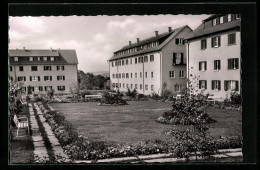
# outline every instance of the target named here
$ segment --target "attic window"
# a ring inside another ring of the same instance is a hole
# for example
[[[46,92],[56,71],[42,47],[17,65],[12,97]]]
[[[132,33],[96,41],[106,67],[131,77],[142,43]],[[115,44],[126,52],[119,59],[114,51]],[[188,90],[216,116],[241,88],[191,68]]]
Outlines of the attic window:
[[[54,61],[54,57],[51,57],[50,60],[53,61]]]
[[[18,57],[14,57],[14,61],[18,61]]]
[[[33,61],[33,57],[29,57],[29,61]]]
[[[182,38],[176,38],[175,41],[176,45],[183,45],[184,43],[184,39]]]
[[[47,61],[47,57],[43,57],[43,60],[46,61]]]

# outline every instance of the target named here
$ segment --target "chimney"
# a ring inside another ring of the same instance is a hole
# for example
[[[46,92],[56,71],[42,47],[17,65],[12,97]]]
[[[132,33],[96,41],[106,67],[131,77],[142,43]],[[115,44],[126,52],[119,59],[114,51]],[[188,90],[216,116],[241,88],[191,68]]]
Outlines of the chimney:
[[[50,50],[53,51],[51,46]]]
[[[24,52],[25,51],[25,47],[23,47]]]
[[[168,27],[169,34],[171,31],[172,33],[172,27]]]
[[[155,35],[157,38],[158,34],[158,31],[155,31]]]
[[[132,45],[131,41],[129,41],[129,46]]]
[[[137,38],[137,42],[138,44],[140,40],[138,39],[140,38]]]

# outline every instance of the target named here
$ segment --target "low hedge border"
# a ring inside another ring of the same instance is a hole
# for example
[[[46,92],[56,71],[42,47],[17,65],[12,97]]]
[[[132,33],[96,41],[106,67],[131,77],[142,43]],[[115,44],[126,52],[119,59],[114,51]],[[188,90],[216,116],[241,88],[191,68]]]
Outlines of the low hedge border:
[[[145,155],[163,153],[174,153],[175,145],[176,142],[171,140],[167,141],[158,140],[150,141],[142,141],[132,145],[126,144],[120,144],[109,142],[102,142],[92,141],[88,138],[79,133],[72,125],[70,122],[66,121],[64,115],[60,113],[55,110],[50,110],[46,102],[38,102],[39,107],[42,109],[45,114],[45,118],[50,125],[55,135],[58,139],[66,154],[73,160],[93,160],[109,158],[122,157],[134,156],[139,155]],[[224,138],[216,139],[216,143],[219,149],[240,148],[242,145],[242,138],[238,137],[226,137]]]

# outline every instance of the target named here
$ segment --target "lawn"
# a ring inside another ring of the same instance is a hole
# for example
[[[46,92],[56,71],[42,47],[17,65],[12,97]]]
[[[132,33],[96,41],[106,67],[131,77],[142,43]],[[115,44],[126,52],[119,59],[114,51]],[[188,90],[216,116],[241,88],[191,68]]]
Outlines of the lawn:
[[[121,106],[97,106],[97,102],[81,103],[54,103],[50,105],[60,112],[64,113],[65,117],[69,121],[81,132],[92,140],[99,141],[105,141],[129,143],[135,143],[142,140],[149,140],[160,139],[167,140],[167,136],[164,135],[165,130],[171,128],[173,125],[167,125],[154,122],[162,113],[172,108],[170,103],[166,103],[153,101],[128,101],[129,105]],[[242,130],[241,124],[242,118],[242,112],[235,111],[216,109],[207,109],[207,111],[217,122],[211,124],[210,134],[216,137],[224,136],[242,135]],[[185,128],[188,126],[176,126],[179,128]]]

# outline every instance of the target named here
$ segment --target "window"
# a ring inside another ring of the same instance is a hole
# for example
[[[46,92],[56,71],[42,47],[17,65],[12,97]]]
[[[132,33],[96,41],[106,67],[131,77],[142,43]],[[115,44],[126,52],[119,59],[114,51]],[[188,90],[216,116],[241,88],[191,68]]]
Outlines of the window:
[[[132,59],[130,59],[130,63],[132,66]]]
[[[11,75],[10,80],[13,81],[13,77]]]
[[[131,89],[133,89],[133,84],[131,84]]]
[[[112,77],[115,78],[115,74],[113,74]]]
[[[182,70],[183,71],[179,71],[179,76],[180,78],[184,78],[184,71]]]
[[[52,69],[52,67],[50,66],[44,66],[44,71],[51,71]]]
[[[229,81],[224,81],[224,87],[225,89],[223,90],[228,91],[239,91],[239,82],[238,81],[228,80]]]
[[[224,17],[222,15],[220,18],[220,24],[224,23]]]
[[[40,81],[40,76],[30,76],[30,81]]]
[[[169,71],[169,76],[170,78],[174,78],[175,76],[174,71]]]
[[[126,78],[129,78],[129,73],[126,73]]]
[[[122,65],[124,65],[124,60],[122,60]]]
[[[10,66],[10,73],[12,70],[12,66]]]
[[[46,61],[47,61],[47,57],[43,57],[43,60]]]
[[[231,33],[233,34],[228,34],[228,45],[236,44],[236,33]]]
[[[148,90],[148,85],[145,85],[145,90]]]
[[[50,60],[53,61],[54,61],[54,57],[51,57]]]
[[[207,62],[205,61],[201,61],[203,62],[199,62],[199,71],[206,71],[207,69]]]
[[[221,81],[217,80],[212,80],[212,90],[217,90],[215,91],[221,90]]]
[[[125,73],[122,73],[122,78],[125,78]]]
[[[24,70],[23,66],[19,66],[19,71],[24,71]]]
[[[18,61],[18,57],[14,57],[14,61]]]
[[[116,74],[116,78],[118,78],[118,74]]]
[[[148,62],[148,56],[144,56],[144,62]]]
[[[121,74],[120,72],[119,77],[121,80]]]
[[[239,67],[239,59],[237,58],[231,58],[233,59],[228,59],[228,69],[238,69]]]
[[[126,59],[126,65],[128,65],[128,59]]]
[[[147,78],[147,72],[145,72],[145,78]]]
[[[65,80],[65,76],[57,76],[57,80],[60,81],[64,81]]]
[[[125,84],[123,82],[123,88],[125,88]]]
[[[126,85],[127,88],[129,88],[128,82]]]
[[[231,21],[231,14],[228,14],[228,22]]]
[[[33,61],[33,57],[29,57],[29,61]]]
[[[26,77],[24,76],[18,76],[17,80],[20,81],[26,81]]]
[[[31,71],[37,71],[38,69],[38,67],[36,66],[31,66]]]
[[[37,85],[35,88],[34,86],[34,91],[39,91],[39,87]]]
[[[65,66],[57,66],[57,70],[65,70]]]
[[[154,85],[151,85],[151,91],[154,91]]]
[[[112,60],[111,64],[113,68],[114,66],[114,62]]]
[[[175,91],[180,91],[180,86],[176,84],[175,87]]]
[[[236,19],[240,19],[240,14],[236,14]]]
[[[138,59],[138,63],[143,63],[143,57],[139,57]]]
[[[201,49],[203,50],[207,48],[207,39],[203,39],[205,40],[201,40]]]
[[[52,76],[44,76],[44,81],[52,81]]]
[[[153,72],[151,72],[151,78],[153,78]]]
[[[140,84],[140,90],[142,90],[142,84]]]
[[[39,91],[43,91],[43,87],[41,86],[37,87],[39,88]]]
[[[186,60],[185,62],[184,59],[185,61],[183,53],[173,53],[173,65],[177,65],[186,64]]]
[[[58,91],[64,91],[65,90],[65,86],[57,86]]]
[[[153,62],[154,60],[154,55],[150,55],[150,62]]]
[[[26,92],[26,87],[22,87],[22,92]]]
[[[135,58],[135,64],[137,64],[137,58]]]
[[[199,80],[199,89],[207,89],[207,81],[205,80]]]
[[[118,83],[116,83],[116,88],[118,88]]]
[[[140,78],[142,78],[142,72],[140,72]]]
[[[138,88],[136,83],[135,85],[135,89],[137,89]]]
[[[220,70],[221,68],[221,61],[219,60],[214,60],[214,70]]]
[[[182,38],[176,38],[175,40],[175,44],[178,45],[183,45],[184,43],[184,39]]]
[[[115,83],[112,83],[112,87],[115,87]]]
[[[212,26],[218,25],[217,24],[217,19],[216,18],[212,20]]]
[[[131,79],[132,77],[132,72],[131,74]]]
[[[137,78],[137,73],[135,73],[135,78]]]
[[[212,40],[212,47],[217,47],[221,46],[221,41],[220,36],[216,37],[213,37]]]

